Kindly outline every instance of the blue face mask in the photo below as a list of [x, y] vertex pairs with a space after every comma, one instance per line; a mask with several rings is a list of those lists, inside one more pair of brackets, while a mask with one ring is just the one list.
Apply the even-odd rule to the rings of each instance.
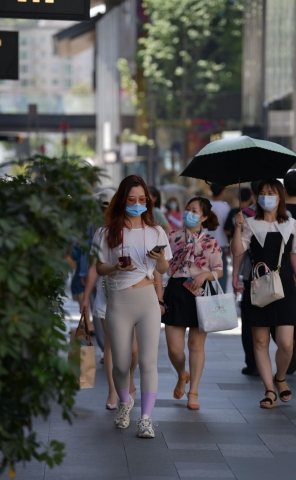
[[137, 203], [133, 205], [127, 205], [126, 208], [126, 213], [131, 216], [136, 217], [141, 216], [145, 211], [146, 213], [147, 209], [146, 205], [142, 205]]
[[270, 211], [274, 209], [278, 204], [277, 198], [278, 196], [259, 195], [258, 198], [258, 203], [264, 211]]
[[186, 226], [190, 228], [198, 227], [200, 216], [194, 213], [187, 211], [185, 211], [182, 217]]
[[177, 203], [173, 201], [168, 204], [168, 205], [170, 209], [176, 209], [178, 205], [177, 204]]

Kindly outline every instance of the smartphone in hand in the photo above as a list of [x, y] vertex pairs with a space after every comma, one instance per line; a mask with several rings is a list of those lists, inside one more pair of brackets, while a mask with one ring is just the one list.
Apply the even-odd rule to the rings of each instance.
[[160, 253], [160, 251], [164, 249], [167, 245], [158, 246], [158, 245], [156, 246], [151, 250], [156, 253]]

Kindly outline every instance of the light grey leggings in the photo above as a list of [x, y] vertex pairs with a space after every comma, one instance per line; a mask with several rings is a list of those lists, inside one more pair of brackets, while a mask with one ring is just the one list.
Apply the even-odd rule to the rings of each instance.
[[113, 379], [117, 391], [122, 391], [129, 387], [129, 374], [131, 362], [133, 335], [134, 327], [136, 327], [136, 334], [138, 345], [138, 351], [139, 365], [141, 377], [141, 391], [157, 393], [158, 384], [157, 360], [160, 331], [161, 314], [157, 296], [153, 284], [145, 287], [115, 291], [111, 291], [108, 298], [106, 314], [106, 325], [110, 341], [113, 361]]

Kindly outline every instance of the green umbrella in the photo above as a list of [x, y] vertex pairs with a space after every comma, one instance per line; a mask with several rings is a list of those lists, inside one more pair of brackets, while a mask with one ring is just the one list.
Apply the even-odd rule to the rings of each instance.
[[190, 177], [206, 180], [204, 181], [218, 183], [225, 186], [237, 183], [264, 179], [267, 178], [283, 178], [285, 174], [296, 162], [296, 154], [290, 150], [278, 144], [263, 140], [256, 139], [246, 136], [243, 136], [232, 139], [223, 139], [212, 142], [205, 146], [193, 159], [180, 175]]

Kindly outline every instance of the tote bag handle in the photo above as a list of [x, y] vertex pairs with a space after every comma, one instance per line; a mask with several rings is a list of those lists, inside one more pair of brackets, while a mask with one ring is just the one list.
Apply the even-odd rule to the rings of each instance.
[[[219, 295], [220, 294], [224, 294], [224, 292], [218, 280], [217, 272], [211, 271], [214, 277], [214, 281], [216, 282]], [[210, 287], [210, 281], [207, 281], [206, 287], [205, 290], [205, 296], [210, 296], [212, 295]]]

